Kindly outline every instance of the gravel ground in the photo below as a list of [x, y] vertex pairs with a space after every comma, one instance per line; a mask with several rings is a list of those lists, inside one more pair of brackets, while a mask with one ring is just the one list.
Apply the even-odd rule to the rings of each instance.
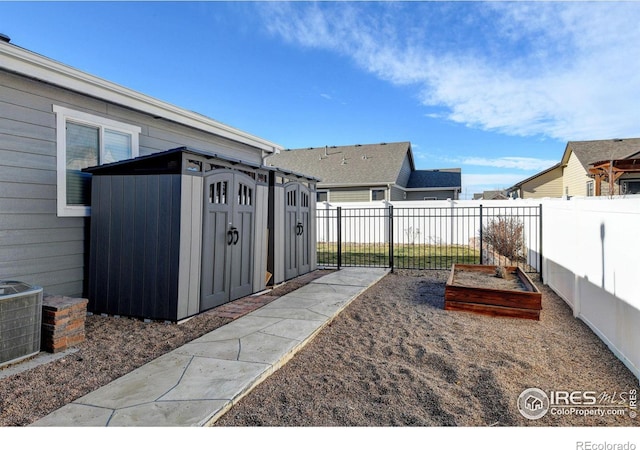
[[[257, 387], [217, 422], [216, 426], [524, 426], [636, 426], [638, 421], [625, 416], [547, 416], [532, 422], [521, 416], [516, 407], [517, 396], [526, 388], [536, 387], [546, 390], [588, 390], [611, 393], [638, 389], [638, 380], [581, 321], [574, 319], [568, 306], [547, 288], [537, 283], [543, 293], [543, 309], [540, 321], [486, 317], [469, 313], [444, 311], [444, 287], [449, 271], [398, 271], [388, 275], [358, 298], [286, 365]], [[87, 316], [85, 343], [78, 345], [78, 351], [61, 359], [0, 380], [0, 426], [24, 426], [153, 359], [229, 321], [206, 313], [179, 325], [100, 316]], [[302, 285], [293, 280], [272, 293], [281, 295]]]
[[[95, 315], [87, 316], [85, 324], [85, 341], [75, 347], [77, 351], [55, 361], [4, 378], [0, 369], [0, 426], [23, 426], [28, 425], [70, 402], [99, 388], [154, 359], [229, 322], [232, 319], [222, 318], [210, 313], [203, 313], [180, 324], [157, 322], [146, 322], [136, 319]], [[272, 296], [283, 295], [302, 286], [311, 280], [330, 271], [319, 271], [288, 282], [268, 292]]]
[[549, 414], [538, 420], [525, 419], [517, 410], [517, 398], [524, 389], [536, 387], [548, 392], [552, 390], [586, 390], [613, 394], [638, 388], [638, 381], [582, 321], [574, 319], [568, 306], [549, 289], [536, 282], [543, 294], [541, 320], [499, 318], [444, 310], [444, 289], [449, 271], [398, 271], [388, 275], [358, 298], [286, 365], [258, 386], [217, 422], [216, 426], [580, 426], [637, 426], [639, 421], [626, 416], [558, 416]]

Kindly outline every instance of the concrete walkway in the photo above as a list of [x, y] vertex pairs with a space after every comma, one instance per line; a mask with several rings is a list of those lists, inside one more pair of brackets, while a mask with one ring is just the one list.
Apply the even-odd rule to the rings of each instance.
[[345, 268], [315, 280], [297, 290], [285, 295], [242, 317], [158, 358], [101, 388], [80, 398], [32, 424], [32, 426], [163, 426], [206, 426], [212, 424], [258, 384], [283, 365], [354, 299], [386, 274], [386, 269], [364, 268]]

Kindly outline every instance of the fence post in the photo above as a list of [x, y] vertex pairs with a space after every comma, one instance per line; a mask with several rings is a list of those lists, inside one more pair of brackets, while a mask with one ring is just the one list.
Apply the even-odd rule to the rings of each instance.
[[543, 265], [543, 236], [542, 223], [543, 217], [542, 208], [542, 204], [539, 204], [539, 215], [538, 219], [539, 235], [538, 256], [539, 260], [538, 264], [541, 282], [544, 283], [544, 277], [542, 263]]
[[482, 266], [483, 262], [483, 207], [481, 203], [480, 206], [480, 211], [479, 215], [480, 219], [479, 239], [480, 251], [480, 263]]
[[341, 228], [342, 223], [341, 219], [342, 213], [342, 208], [337, 206], [337, 269], [340, 270], [342, 263], [342, 226]]
[[388, 206], [389, 211], [388, 215], [389, 225], [388, 230], [389, 228], [389, 266], [393, 274], [394, 268], [394, 242], [393, 238], [394, 234], [393, 217], [393, 204]]

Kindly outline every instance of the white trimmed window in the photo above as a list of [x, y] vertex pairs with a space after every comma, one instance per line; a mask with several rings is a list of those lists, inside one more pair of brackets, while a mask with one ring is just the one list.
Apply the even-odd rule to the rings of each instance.
[[91, 175], [81, 171], [85, 168], [137, 157], [139, 152], [139, 135], [141, 131], [139, 127], [83, 112], [73, 110], [53, 104], [53, 111], [56, 115], [57, 155], [57, 208], [58, 216], [90, 216], [90, 185]]

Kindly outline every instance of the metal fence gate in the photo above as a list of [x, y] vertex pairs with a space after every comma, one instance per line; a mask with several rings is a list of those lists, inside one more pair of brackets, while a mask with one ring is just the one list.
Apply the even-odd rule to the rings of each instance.
[[403, 207], [389, 206], [382, 208], [317, 208], [317, 252], [318, 266], [331, 267], [363, 266], [405, 269], [448, 269], [453, 264], [480, 264], [517, 266], [528, 272], [540, 272], [542, 257], [542, 206], [495, 206]]

